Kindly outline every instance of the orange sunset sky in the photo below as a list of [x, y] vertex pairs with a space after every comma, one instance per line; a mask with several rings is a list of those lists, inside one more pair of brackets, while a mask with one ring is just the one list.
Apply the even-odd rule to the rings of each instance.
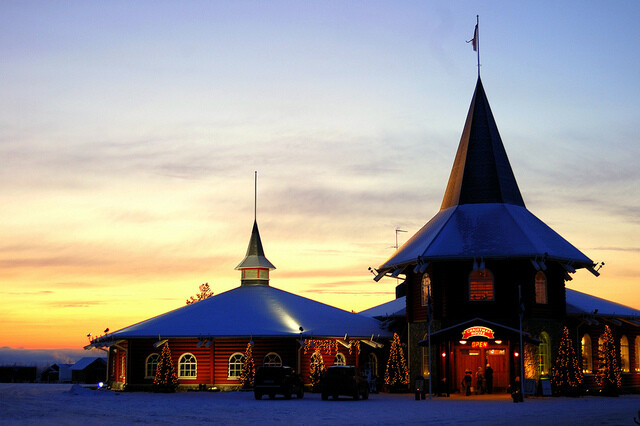
[[400, 245], [438, 212], [476, 81], [476, 56], [468, 43], [479, 13], [482, 80], [524, 199], [529, 210], [596, 262], [606, 262], [599, 279], [581, 269], [566, 286], [640, 309], [640, 132], [640, 51], [637, 47], [638, 2], [488, 2], [470, 1], [326, 2], [322, 1], [226, 2], [8, 2], [0, 3], [1, 94], [0, 99], [0, 348], [82, 348], [89, 332], [96, 336], [182, 306], [204, 281], [218, 294], [240, 284], [235, 266], [243, 259], [253, 223], [254, 171], [259, 171], [258, 222], [266, 255], [277, 268], [271, 275], [272, 286], [349, 310], [359, 311], [393, 299], [396, 281], [388, 278], [376, 284], [366, 268], [379, 266], [392, 254], [396, 227], [408, 232], [398, 234]]

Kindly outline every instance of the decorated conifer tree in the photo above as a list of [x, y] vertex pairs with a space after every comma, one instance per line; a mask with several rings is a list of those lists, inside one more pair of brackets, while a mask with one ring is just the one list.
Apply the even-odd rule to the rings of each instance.
[[171, 351], [167, 342], [163, 347], [157, 366], [156, 373], [153, 383], [153, 386], [156, 391], [167, 392], [174, 392], [178, 386], [178, 381], [175, 369], [172, 360]]
[[245, 352], [244, 356], [244, 360], [241, 371], [240, 377], [244, 388], [249, 388], [253, 387], [254, 383], [255, 373], [255, 365], [252, 353], [252, 344], [248, 342]]
[[403, 351], [398, 334], [394, 333], [393, 341], [390, 348], [390, 352], [386, 368], [384, 379], [385, 384], [394, 387], [398, 387], [401, 385], [409, 385], [409, 375], [407, 366]]
[[313, 388], [315, 389], [319, 383], [323, 373], [325, 369], [324, 365], [324, 361], [320, 351], [316, 349], [316, 351], [311, 355], [310, 362], [310, 381]]
[[580, 362], [577, 356], [572, 339], [570, 337], [568, 328], [565, 326], [558, 350], [558, 353], [551, 371], [551, 380], [555, 390], [558, 394], [568, 396], [575, 396], [580, 393], [583, 376]]
[[604, 393], [608, 395], [617, 396], [619, 392], [619, 388], [622, 383], [621, 371], [618, 359], [618, 355], [611, 330], [607, 324], [602, 337], [602, 344], [599, 348], [598, 367], [597, 373], [595, 379], [597, 385], [602, 387]]

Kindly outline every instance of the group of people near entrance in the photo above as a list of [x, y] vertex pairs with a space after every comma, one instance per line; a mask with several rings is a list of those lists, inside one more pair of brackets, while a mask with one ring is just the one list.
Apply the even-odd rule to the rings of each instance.
[[[482, 394], [486, 393], [491, 394], [493, 389], [493, 370], [488, 362], [484, 370], [480, 366], [475, 374], [475, 380], [476, 386], [474, 391], [478, 394]], [[473, 379], [471, 370], [466, 370], [462, 383], [462, 387], [467, 396], [471, 395]]]

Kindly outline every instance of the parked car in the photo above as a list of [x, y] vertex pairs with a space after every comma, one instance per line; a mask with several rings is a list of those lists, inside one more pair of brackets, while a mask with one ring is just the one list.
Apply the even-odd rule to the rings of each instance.
[[354, 400], [363, 399], [368, 399], [369, 393], [369, 384], [358, 368], [354, 366], [330, 366], [325, 372], [322, 377], [320, 382], [321, 396], [323, 400], [327, 400], [330, 395], [336, 400], [340, 395], [353, 397]]
[[255, 376], [254, 393], [255, 399], [260, 400], [263, 395], [269, 395], [270, 399], [275, 398], [276, 394], [283, 395], [285, 399], [290, 399], [293, 394], [299, 399], [304, 397], [304, 385], [299, 375], [291, 367], [285, 366], [276, 367], [272, 366], [262, 366], [257, 369]]

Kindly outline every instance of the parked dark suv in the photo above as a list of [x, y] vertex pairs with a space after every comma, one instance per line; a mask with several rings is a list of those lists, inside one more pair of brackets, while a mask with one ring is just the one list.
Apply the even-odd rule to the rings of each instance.
[[336, 400], [340, 395], [353, 397], [356, 400], [361, 399], [368, 399], [369, 393], [369, 385], [367, 381], [361, 374], [359, 369], [354, 366], [330, 366], [325, 372], [320, 382], [321, 395], [323, 400], [327, 400], [330, 395]]
[[285, 399], [290, 399], [294, 393], [298, 399], [303, 398], [304, 394], [304, 388], [303, 383], [300, 377], [291, 367], [285, 366], [276, 367], [270, 366], [264, 366], [258, 368], [255, 374], [254, 396], [257, 400], [261, 399], [264, 394], [268, 395], [272, 400], [277, 393], [283, 395]]

